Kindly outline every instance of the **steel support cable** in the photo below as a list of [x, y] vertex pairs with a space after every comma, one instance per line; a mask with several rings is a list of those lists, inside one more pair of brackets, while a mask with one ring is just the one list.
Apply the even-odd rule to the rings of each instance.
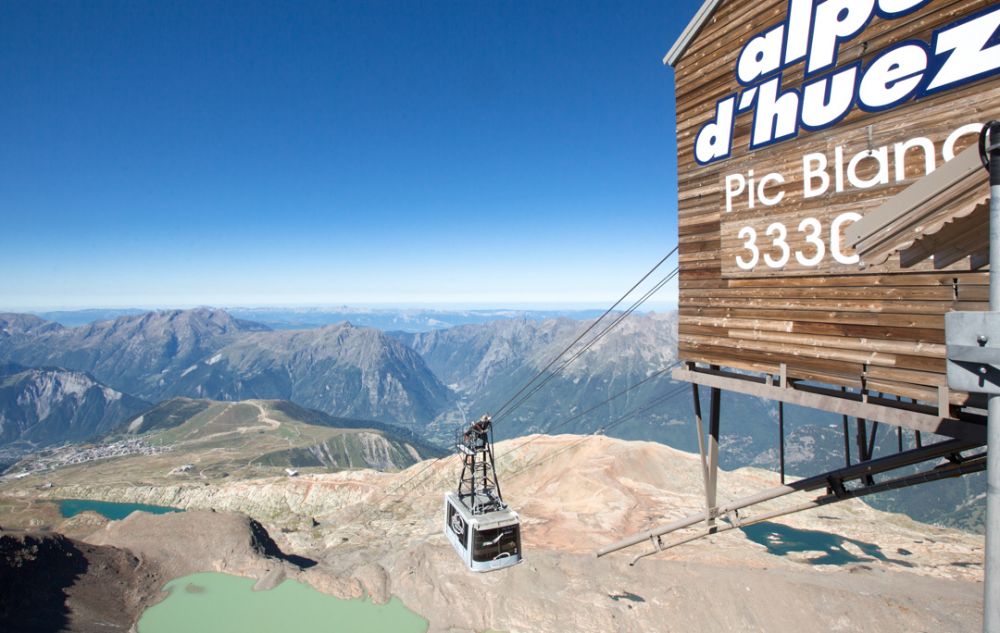
[[527, 389], [550, 367], [567, 352], [599, 323], [607, 316], [630, 294], [640, 285], [668, 259], [678, 250], [678, 246], [676, 246], [669, 252], [609, 308], [571, 343], [555, 357], [506, 402], [497, 409], [496, 414], [501, 414], [505, 408]]
[[[611, 429], [639, 414], [643, 413], [680, 393], [686, 386], [682, 386], [665, 395], [654, 398], [641, 408], [625, 414], [613, 422], [585, 436], [577, 442], [515, 472], [510, 476], [515, 476], [532, 467], [554, 456], [579, 444], [591, 436]], [[446, 459], [454, 455], [450, 455], [434, 459], [406, 479], [380, 495], [375, 499], [367, 503], [366, 507], [353, 518], [349, 523], [355, 523], [378, 509], [378, 503], [402, 491], [406, 485], [415, 480], [434, 466], [438, 462]], [[666, 372], [679, 363], [674, 364], [655, 373], [643, 380], [621, 391], [583, 413], [572, 416], [561, 422], [554, 428], [558, 428], [629, 392]], [[513, 453], [542, 436], [536, 436], [498, 457], [503, 457]], [[409, 490], [414, 490], [433, 476], [433, 471], [412, 486]]]
[[[608, 431], [635, 417], [651, 410], [682, 393], [688, 386], [683, 385], [666, 394], [652, 399], [640, 408], [627, 412], [613, 422], [607, 424], [565, 447], [547, 455], [536, 461], [528, 464], [522, 468], [508, 475], [508, 477], [515, 477], [540, 464], [549, 461], [556, 456], [581, 444], [591, 437]], [[508, 455], [521, 447], [521, 445], [504, 454]], [[531, 443], [526, 441], [524, 445]]]
[[675, 268], [663, 278], [653, 287], [614, 320], [611, 324], [607, 326], [571, 357], [567, 359], [547, 376], [542, 382], [538, 384], [505, 411], [493, 417], [495, 422], [508, 415], [558, 375], [570, 364], [578, 358], [618, 325], [643, 303], [677, 275], [679, 269]]
[[634, 411], [623, 416], [614, 422], [598, 429], [591, 433], [586, 435], [569, 445], [528, 464], [522, 468], [510, 474], [511, 478], [518, 476], [531, 469], [543, 463], [550, 461], [560, 454], [568, 451], [585, 442], [591, 437], [605, 432], [612, 429], [636, 416], [646, 412], [679, 394], [683, 389], [673, 392], [663, 397], [650, 402], [647, 406], [640, 410]]
[[[683, 385], [666, 394], [653, 398], [640, 408], [624, 414], [613, 422], [606, 425], [585, 436], [569, 446], [555, 452], [538, 461], [534, 462], [511, 474], [511, 477], [516, 476], [531, 468], [552, 458], [557, 455], [578, 445], [592, 436], [608, 431], [633, 418], [652, 409], [666, 401], [671, 399], [686, 389], [686, 385]], [[379, 497], [376, 501], [380, 501], [402, 490], [405, 485], [418, 477], [436, 463], [447, 457], [441, 457], [434, 460], [399, 484]], [[670, 369], [666, 368], [624, 391], [619, 393], [615, 398]], [[502, 456], [509, 455], [535, 440], [540, 436], [536, 437], [506, 452]], [[435, 473], [431, 473], [422, 480], [413, 485], [410, 489], [415, 489], [421, 484], [430, 479]], [[562, 425], [568, 423], [571, 419], [562, 421]], [[371, 505], [369, 511], [375, 508]], [[358, 518], [364, 516], [363, 512]]]
[[[676, 245], [648, 271], [642, 277], [596, 320], [534, 376], [517, 392], [501, 406], [494, 420], [520, 405], [523, 399], [508, 411], [503, 412], [504, 408], [511, 404], [517, 397], [527, 389], [554, 364], [603, 320], [630, 294], [678, 250]], [[578, 357], [633, 311], [643, 302], [677, 274], [679, 268], [676, 268], [628, 309], [624, 315], [619, 317], [592, 340], [568, 362], [564, 363], [558, 370], [547, 378], [544, 382], [550, 380], [563, 368]], [[392, 489], [382, 494], [351, 522], [356, 521], [375, 508], [376, 503], [402, 490], [404, 486], [418, 477], [445, 457], [439, 457], [432, 461]], [[617, 397], [662, 373], [666, 368], [609, 399]], [[414, 485], [414, 489], [425, 480], [421, 480]], [[537, 391], [539, 387], [529, 393], [528, 397]], [[509, 454], [520, 447], [516, 447], [504, 455]], [[607, 401], [596, 406], [603, 406]], [[572, 420], [565, 420], [563, 424]]]
[[[605, 335], [664, 285], [677, 275], [678, 269], [676, 268], [669, 273], [639, 299], [632, 304], [625, 312], [603, 330], [583, 348], [566, 361], [542, 383], [538, 385], [522, 399], [522, 402], [543, 387], [546, 383], [557, 375], [564, 368], [585, 352], [601, 338]], [[583, 416], [634, 389], [677, 366], [677, 361], [666, 368], [658, 371], [632, 386], [625, 389], [612, 396], [584, 412], [571, 417], [561, 422], [549, 430], [553, 430], [564, 426], [570, 422]], [[398, 484], [392, 489], [385, 492], [372, 503], [367, 510], [373, 509], [375, 503], [383, 500], [389, 496], [397, 493], [403, 489], [408, 483], [414, 480], [439, 461], [447, 457], [439, 457], [432, 461], [402, 482]], [[671, 255], [676, 251], [676, 246], [657, 266], [657, 267]], [[352, 522], [361, 518], [367, 513], [363, 510]], [[519, 446], [503, 454], [507, 455], [517, 450], [522, 447]], [[424, 479], [415, 484], [412, 488], [415, 489], [428, 478]], [[582, 334], [566, 349], [568, 349], [582, 338]], [[610, 311], [621, 302], [621, 298], [610, 310], [601, 317], [606, 316]], [[521, 402], [517, 402], [508, 412], [508, 413], [521, 404]], [[558, 355], [546, 367], [550, 366], [558, 359]], [[592, 330], [597, 321], [583, 333]], [[522, 446], [535, 440], [536, 437], [523, 444]], [[649, 276], [648, 272], [639, 283]], [[629, 293], [636, 287], [634, 286], [629, 292]], [[566, 350], [564, 350], [560, 355], [564, 354]], [[622, 297], [623, 300], [628, 293]], [[654, 268], [649, 272], [653, 272]]]
[[[562, 427], [569, 423], [586, 415], [600, 407], [626, 394], [671, 370], [680, 363], [676, 361], [669, 366], [655, 372], [646, 378], [622, 390], [587, 410], [563, 420], [548, 430], [554, 430]], [[646, 405], [644, 409], [631, 412], [628, 417], [622, 418], [588, 435], [592, 435], [597, 432], [607, 430], [640, 413], [644, 412], [653, 406], [673, 397], [683, 389], [683, 387], [664, 396], [660, 396]], [[406, 484], [415, 479], [436, 463], [446, 457], [441, 457], [434, 460], [389, 491], [383, 494], [378, 500], [384, 499], [390, 495], [399, 492]], [[541, 437], [538, 435], [498, 456], [498, 459], [513, 453]], [[412, 488], [416, 489], [426, 478], [416, 483]]]
[[[564, 369], [592, 347], [638, 308], [642, 304], [678, 274], [678, 267], [670, 272], [618, 317], [572, 356], [566, 360], [516, 402], [508, 407], [506, 411], [499, 413], [493, 417], [494, 424], [508, 415], [541, 389], [549, 382], [560, 374]], [[541, 374], [536, 374], [534, 380]], [[566, 349], [560, 355], [564, 354]], [[550, 367], [552, 362], [546, 368]]]
[[[450, 453], [449, 455], [436, 458], [430, 461], [423, 467], [403, 481], [376, 497], [374, 500], [366, 502], [366, 506], [351, 519], [347, 524], [353, 524], [364, 518], [369, 514], [377, 509], [377, 504], [392, 495], [397, 493], [402, 490], [405, 485], [418, 477], [439, 462], [455, 455]], [[424, 479], [413, 486], [413, 490], [418, 485], [424, 481]]]
[[599, 403], [582, 412], [573, 415], [546, 429], [544, 434], [538, 434], [519, 445], [504, 453], [496, 457], [498, 459], [514, 452], [548, 434], [563, 427], [571, 422], [581, 418], [591, 413], [597, 409], [626, 394], [669, 371], [680, 364], [678, 360], [670, 365], [662, 369], [655, 372], [646, 378], [618, 392]]

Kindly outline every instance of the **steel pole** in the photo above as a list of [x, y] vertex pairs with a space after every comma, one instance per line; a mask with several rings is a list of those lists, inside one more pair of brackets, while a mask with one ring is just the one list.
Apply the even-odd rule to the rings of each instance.
[[[987, 493], [986, 538], [984, 558], [984, 608], [983, 629], [985, 633], [1000, 633], [1000, 395], [990, 395], [988, 401], [987, 453]], [[994, 122], [989, 123], [988, 146], [991, 197], [990, 201], [989, 226], [990, 256], [989, 307], [991, 312], [1000, 311], [1000, 123]]]

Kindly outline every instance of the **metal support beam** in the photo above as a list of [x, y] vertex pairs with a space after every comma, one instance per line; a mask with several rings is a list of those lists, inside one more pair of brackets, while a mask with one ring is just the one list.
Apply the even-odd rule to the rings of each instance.
[[785, 444], [784, 421], [784, 403], [779, 401], [778, 406], [779, 430], [779, 462], [780, 482], [783, 486], [785, 482]]
[[658, 536], [655, 541], [655, 550], [636, 556], [630, 563], [631, 567], [641, 559], [680, 545], [699, 539], [714, 533], [720, 533], [822, 506], [879, 492], [903, 488], [927, 482], [981, 471], [986, 468], [984, 456], [966, 462], [898, 478], [872, 486], [846, 492], [840, 495], [831, 494], [818, 497], [813, 500], [793, 506], [756, 515], [751, 518], [741, 518], [726, 525], [717, 528], [714, 532], [704, 531], [664, 545]]
[[[845, 414], [842, 417], [843, 436], [845, 460], [845, 467], [849, 467], [851, 464], [851, 457], [849, 433], [849, 416]], [[846, 393], [846, 387], [841, 387], [841, 392]]]
[[[856, 420], [857, 428], [857, 438], [859, 458], [859, 462], [865, 462], [871, 460], [872, 456], [872, 447], [867, 438], [867, 421], [861, 417]], [[866, 486], [874, 486], [874, 480], [871, 475], [868, 475], [863, 478]]]
[[709, 474], [706, 455], [705, 436], [702, 417], [702, 412], [699, 388], [698, 384], [692, 383], [693, 403], [697, 430], [699, 451], [705, 496], [706, 501], [705, 506], [705, 515], [706, 526], [711, 526], [711, 507], [708, 502]]
[[871, 431], [868, 442], [868, 447], [867, 452], [869, 459], [874, 455], [874, 451], [879, 427], [879, 422], [873, 420], [872, 424]]
[[[717, 516], [725, 515], [746, 507], [798, 492], [825, 489], [829, 486], [831, 480], [847, 481], [912, 465], [981, 446], [982, 444], [957, 439], [948, 440], [898, 454], [894, 454], [848, 467], [796, 481], [751, 495], [717, 508]], [[704, 519], [704, 514], [700, 512], [694, 515], [633, 535], [603, 548], [597, 552], [597, 556], [602, 556], [695, 524]]]
[[677, 368], [672, 373], [673, 379], [784, 402], [831, 412], [893, 424], [920, 431], [934, 433], [948, 437], [960, 438], [983, 444], [987, 438], [985, 424], [941, 417], [932, 414], [908, 410], [888, 404], [896, 402], [889, 400], [879, 401], [859, 402], [860, 396], [846, 393], [844, 398], [831, 395], [838, 392], [820, 393], [792, 386], [785, 388], [764, 384], [763, 380], [741, 374], [712, 370]]
[[718, 478], [720, 419], [721, 390], [713, 387], [710, 392], [710, 413], [709, 424], [708, 485], [706, 489], [706, 501], [709, 513], [708, 522], [710, 529], [714, 529], [717, 503], [717, 484]]
[[859, 461], [866, 461], [870, 459], [870, 456], [868, 452], [867, 433], [867, 421], [861, 418], [856, 418], [856, 439], [859, 457]]
[[843, 435], [844, 443], [845, 463], [845, 467], [849, 467], [851, 464], [851, 456], [849, 432], [849, 416], [843, 414]]
[[[988, 395], [988, 446], [987, 471], [986, 538], [984, 558], [984, 616], [983, 630], [987, 633], [995, 633], [1000, 630], [1000, 395]], [[989, 308], [991, 312], [1000, 311], [1000, 278], [993, 275], [992, 271], [1000, 271], [1000, 122], [992, 121], [987, 124], [980, 141], [980, 151], [985, 152], [988, 158], [989, 180], [991, 196], [989, 214], [989, 257], [990, 265], [989, 294]]]

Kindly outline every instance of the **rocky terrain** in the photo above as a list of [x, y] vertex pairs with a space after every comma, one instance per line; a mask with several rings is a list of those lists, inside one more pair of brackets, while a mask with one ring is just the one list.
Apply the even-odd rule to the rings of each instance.
[[354, 327], [347, 322], [311, 330], [268, 332], [247, 336], [183, 370], [169, 389], [170, 395], [227, 400], [258, 398], [291, 400], [303, 406], [347, 417], [358, 417], [409, 424], [426, 423], [436, 415], [450, 398], [450, 392], [432, 373], [417, 353], [375, 329]]
[[54, 534], [0, 531], [0, 629], [10, 633], [42, 631], [71, 631], [128, 630], [146, 607], [157, 601], [158, 589], [166, 579], [156, 562], [142, 560], [131, 552], [118, 547], [96, 545]]
[[[168, 576], [202, 570], [220, 570], [252, 576], [268, 587], [282, 577], [294, 577], [339, 597], [369, 594], [379, 602], [394, 594], [430, 621], [431, 631], [637, 631], [804, 630], [879, 631], [924, 630], [972, 631], [980, 629], [982, 537], [928, 525], [850, 501], [763, 525], [764, 543], [749, 530], [721, 534], [627, 565], [643, 546], [598, 560], [593, 551], [620, 537], [700, 510], [701, 481], [697, 457], [655, 443], [623, 441], [599, 436], [536, 436], [499, 443], [496, 453], [506, 501], [522, 514], [525, 562], [510, 570], [485, 574], [467, 573], [441, 532], [441, 494], [455, 485], [459, 466], [455, 457], [420, 463], [398, 473], [361, 470], [207, 482], [139, 483], [48, 474], [0, 484], [0, 524], [7, 528], [53, 528], [95, 545], [120, 547], [169, 570]], [[142, 502], [185, 507], [189, 512], [154, 516], [141, 513], [110, 523], [90, 513], [63, 520], [46, 499], [71, 497]], [[728, 500], [777, 484], [774, 473], [745, 468], [720, 475], [720, 497]], [[284, 557], [246, 549], [254, 539], [249, 523], [240, 524], [224, 511], [240, 512], [260, 522]], [[768, 550], [775, 541], [796, 544], [782, 557]], [[841, 564], [820, 564], [834, 552]]]
[[82, 541], [58, 534], [0, 530], [0, 629], [13, 633], [33, 631], [80, 631], [132, 630], [143, 611], [163, 597], [160, 590], [167, 580], [207, 569], [263, 578], [259, 588], [272, 587], [283, 579], [285, 567], [296, 572], [314, 561], [283, 554], [259, 523], [242, 514], [195, 511], [174, 519], [137, 512]]
[[100, 383], [86, 373], [50, 368], [34, 369], [13, 365], [0, 365], [0, 446], [20, 445], [24, 449], [46, 446], [55, 443], [85, 441], [108, 432], [124, 420], [152, 405]]

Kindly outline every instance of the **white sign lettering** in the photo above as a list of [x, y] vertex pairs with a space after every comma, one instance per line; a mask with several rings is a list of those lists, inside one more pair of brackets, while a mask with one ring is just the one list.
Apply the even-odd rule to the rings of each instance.
[[[860, 61], [836, 68], [838, 47], [845, 42], [859, 36], [875, 15], [887, 20], [901, 17], [926, 4], [924, 0], [790, 0], [787, 20], [752, 37], [742, 49], [735, 63], [735, 77], [743, 89], [718, 101], [713, 118], [700, 128], [694, 143], [694, 157], [699, 164], [708, 164], [731, 156], [735, 117], [744, 112], [754, 112], [749, 150], [796, 137], [800, 130], [817, 131], [834, 125], [856, 108], [870, 112], [886, 110], [916, 99], [1000, 73], [1000, 7], [995, 6], [934, 30], [929, 42], [910, 40], [893, 45], [863, 65]], [[858, 178], [856, 171], [861, 159], [846, 166], [846, 177], [853, 187], [864, 188], [888, 181], [881, 167], [875, 180]], [[806, 76], [801, 88], [781, 88], [784, 71], [803, 62]], [[830, 185], [825, 170], [814, 185], [823, 192]], [[809, 171], [826, 169], [815, 158]], [[761, 197], [747, 181], [741, 189]], [[836, 183], [841, 191], [843, 172]], [[886, 163], [884, 155], [875, 159]], [[734, 193], [738, 182], [732, 181]]]

